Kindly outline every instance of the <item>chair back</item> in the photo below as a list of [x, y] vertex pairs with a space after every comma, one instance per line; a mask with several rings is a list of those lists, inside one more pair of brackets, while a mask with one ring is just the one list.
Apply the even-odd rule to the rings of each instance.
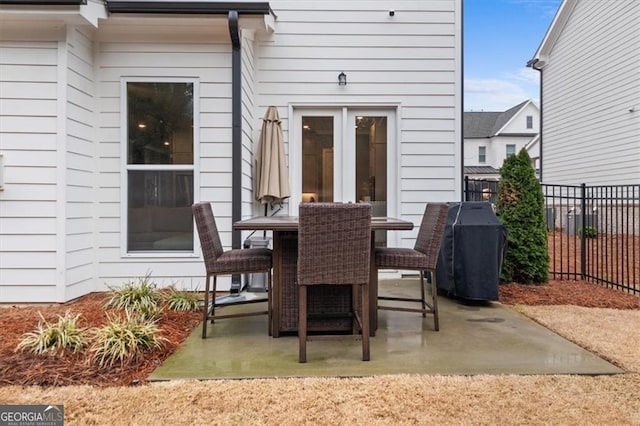
[[210, 203], [204, 202], [193, 204], [192, 209], [194, 216], [204, 258], [207, 273], [211, 273], [216, 271], [215, 263], [218, 258], [223, 254], [224, 250], [220, 239], [211, 205]]
[[299, 209], [298, 268], [297, 275], [299, 285], [332, 284], [336, 285], [355, 284], [366, 284], [369, 280], [369, 273], [371, 242], [371, 205], [363, 203], [301, 203]]
[[429, 268], [435, 270], [446, 223], [448, 211], [448, 205], [445, 203], [430, 203], [426, 205], [425, 210], [414, 249], [426, 255]]

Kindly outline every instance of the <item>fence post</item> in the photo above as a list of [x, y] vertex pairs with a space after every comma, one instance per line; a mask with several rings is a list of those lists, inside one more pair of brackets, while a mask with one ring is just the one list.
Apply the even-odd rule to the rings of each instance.
[[581, 253], [581, 279], [584, 280], [586, 276], [586, 224], [586, 184], [582, 182], [581, 187], [581, 230], [579, 235], [580, 239]]
[[469, 201], [469, 178], [468, 176], [464, 176], [464, 191], [463, 200], [465, 201]]

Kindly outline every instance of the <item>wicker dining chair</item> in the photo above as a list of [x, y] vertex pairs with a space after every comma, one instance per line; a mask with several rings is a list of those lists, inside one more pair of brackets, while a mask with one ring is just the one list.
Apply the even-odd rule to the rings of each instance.
[[[272, 279], [271, 275], [272, 261], [272, 251], [266, 248], [236, 249], [224, 251], [218, 232], [212, 208], [210, 203], [197, 203], [192, 206], [205, 263], [206, 273], [202, 338], [206, 338], [208, 320], [213, 324], [215, 319], [229, 318], [260, 315], [268, 315], [268, 321], [269, 331], [271, 331], [271, 317], [272, 313], [271, 292]], [[216, 304], [216, 291], [217, 275], [224, 275], [241, 274], [244, 273], [268, 273], [267, 298], [257, 298], [248, 300], [238, 297], [238, 301], [221, 304]], [[221, 315], [216, 314], [216, 308], [235, 305], [264, 302], [267, 301], [268, 310], [254, 311]], [[211, 291], [213, 299], [209, 307], [209, 295]]]
[[[417, 270], [420, 274], [420, 282], [421, 298], [378, 296], [378, 300], [384, 300], [402, 302], [419, 302], [422, 306], [418, 308], [399, 306], [378, 305], [378, 310], [390, 310], [422, 313], [423, 318], [428, 314], [432, 314], [434, 318], [434, 325], [435, 331], [439, 331], [439, 324], [437, 298], [437, 291], [436, 268], [441, 244], [445, 228], [448, 209], [447, 203], [429, 203], [426, 207], [414, 248], [375, 248], [375, 264], [376, 270], [384, 269]], [[425, 272], [430, 272], [431, 280], [431, 301], [427, 302], [424, 279]]]
[[[299, 290], [298, 330], [299, 344], [299, 362], [306, 363], [306, 344], [307, 340], [342, 338], [348, 337], [362, 340], [362, 359], [367, 362], [370, 358], [369, 331], [369, 291], [371, 244], [371, 208], [370, 204], [336, 203], [301, 203], [299, 210], [298, 254], [297, 267], [297, 282]], [[308, 314], [308, 305], [309, 287], [318, 285], [333, 286], [351, 286], [351, 310], [346, 315], [352, 319], [352, 335], [315, 335], [309, 336], [307, 332], [307, 320], [317, 316]], [[357, 295], [362, 295], [359, 303]]]

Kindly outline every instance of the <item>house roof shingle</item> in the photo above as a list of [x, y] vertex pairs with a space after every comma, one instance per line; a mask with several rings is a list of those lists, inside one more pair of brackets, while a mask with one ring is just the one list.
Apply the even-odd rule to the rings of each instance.
[[499, 174], [500, 170], [495, 168], [491, 166], [464, 166], [464, 174]]
[[527, 100], [503, 112], [464, 112], [464, 138], [489, 138], [493, 136], [515, 115], [530, 101]]

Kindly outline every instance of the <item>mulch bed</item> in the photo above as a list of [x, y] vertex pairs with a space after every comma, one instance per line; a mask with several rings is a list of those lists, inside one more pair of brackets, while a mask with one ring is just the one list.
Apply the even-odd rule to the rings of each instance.
[[[34, 331], [40, 319], [39, 311], [48, 322], [54, 322], [68, 310], [73, 314], [81, 314], [80, 323], [82, 327], [98, 327], [106, 322], [108, 312], [103, 307], [108, 296], [104, 293], [92, 293], [69, 303], [57, 305], [7, 306], [0, 309], [0, 385], [30, 385], [55, 386], [87, 384], [97, 386], [127, 386], [146, 382], [148, 375], [179, 347], [184, 340], [199, 323], [202, 315], [198, 312], [182, 313], [168, 311], [163, 314], [158, 323], [163, 335], [168, 341], [164, 348], [147, 354], [140, 359], [124, 366], [101, 368], [86, 361], [86, 353], [70, 354], [62, 356], [36, 356], [14, 351], [25, 332]], [[556, 305], [560, 304], [621, 309], [640, 309], [640, 298], [626, 293], [587, 282], [567, 281], [555, 281], [543, 286], [534, 286], [514, 284], [504, 284], [499, 287], [501, 303], [512, 305]]]
[[103, 309], [108, 297], [105, 293], [92, 293], [65, 304], [55, 305], [45, 305], [15, 306], [0, 308], [0, 380], [0, 385], [32, 385], [55, 386], [87, 384], [101, 386], [116, 386], [131, 385], [144, 382], [150, 373], [174, 352], [200, 321], [203, 316], [198, 312], [185, 313], [165, 310], [157, 323], [167, 341], [163, 349], [150, 352], [140, 359], [124, 366], [117, 365], [109, 368], [102, 368], [87, 361], [86, 353], [66, 354], [62, 356], [51, 355], [39, 356], [14, 351], [25, 332], [34, 331], [40, 319], [38, 312], [50, 323], [56, 323], [58, 316], [70, 311], [73, 315], [80, 314], [79, 325], [83, 327], [99, 327], [108, 321], [107, 314], [116, 315], [115, 311], [110, 311]]
[[545, 285], [503, 284], [499, 286], [499, 299], [501, 303], [511, 305], [572, 305], [595, 308], [632, 309], [640, 309], [640, 297], [614, 289], [605, 287], [594, 283], [583, 281], [552, 281]]

